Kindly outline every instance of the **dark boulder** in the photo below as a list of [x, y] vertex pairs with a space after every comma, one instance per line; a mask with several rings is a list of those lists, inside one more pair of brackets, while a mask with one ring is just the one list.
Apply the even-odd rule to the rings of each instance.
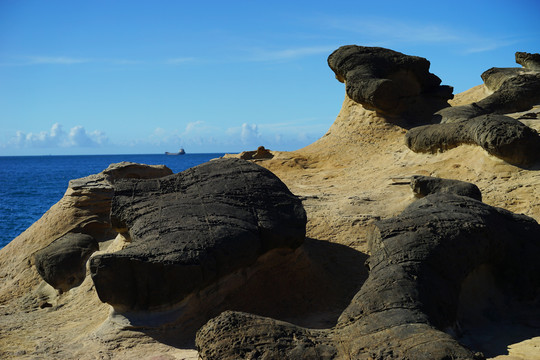
[[507, 297], [530, 301], [538, 298], [540, 283], [540, 263], [536, 260], [540, 254], [540, 225], [531, 218], [487, 205], [470, 197], [458, 195], [449, 190], [447, 193], [436, 191], [411, 204], [399, 216], [377, 222], [371, 241], [371, 256], [366, 263], [370, 271], [369, 277], [340, 317], [336, 326], [327, 330], [306, 329], [247, 314], [227, 312], [207, 323], [197, 334], [196, 343], [203, 358], [237, 359], [249, 354], [256, 354], [257, 358], [293, 358], [297, 348], [307, 349], [314, 359], [484, 359], [483, 355], [465, 347], [450, 334], [455, 334], [462, 285], [469, 275], [480, 268], [489, 268], [497, 285]]
[[406, 55], [395, 51], [383, 48], [348, 45], [339, 48], [328, 57], [328, 64], [340, 82], [345, 82], [347, 95], [356, 102], [361, 104], [368, 109], [375, 110], [383, 115], [404, 117], [415, 120], [424, 120], [431, 117], [434, 112], [448, 105], [447, 101], [453, 97], [451, 87], [445, 86], [440, 86], [441, 80], [435, 75], [429, 72], [430, 62], [424, 58]]
[[38, 272], [46, 282], [62, 293], [80, 285], [86, 277], [86, 263], [91, 254], [99, 249], [97, 241], [90, 235], [78, 233], [68, 233], [54, 241], [46, 247], [36, 252], [34, 255], [35, 264]]
[[517, 112], [527, 111], [534, 105], [540, 104], [540, 69], [536, 63], [540, 54], [532, 54], [516, 52], [516, 62], [524, 66], [521, 68], [491, 68], [484, 72], [481, 76], [485, 86], [494, 93], [473, 104], [444, 108], [435, 114], [435, 120], [442, 123], [457, 122], [468, 120], [486, 114], [507, 114]]
[[482, 199], [482, 194], [478, 187], [474, 184], [463, 181], [426, 176], [414, 175], [416, 176], [412, 176], [410, 185], [416, 197], [424, 197], [431, 194], [440, 193], [449, 193], [469, 197], [481, 201]]
[[413, 128], [408, 133], [406, 139], [407, 147], [416, 152], [426, 152], [443, 151], [457, 146], [461, 144], [476, 144], [481, 146], [491, 154], [511, 163], [519, 165], [529, 165], [540, 160], [540, 137], [537, 132], [518, 121], [501, 115], [517, 112], [527, 111], [535, 105], [540, 104], [540, 72], [538, 66], [538, 60], [539, 54], [530, 54], [517, 52], [515, 61], [522, 64], [525, 68], [492, 68], [482, 73], [482, 78], [486, 87], [494, 93], [479, 101], [466, 105], [445, 108], [435, 113], [433, 121], [440, 124], [429, 125]]
[[524, 52], [516, 52], [515, 55], [516, 63], [520, 64], [523, 68], [533, 70], [540, 71], [540, 54], [537, 53], [533, 54]]
[[219, 159], [170, 176], [151, 180], [120, 180], [115, 183], [115, 191], [112, 202], [111, 217], [112, 226], [132, 240], [125, 249], [114, 253], [98, 255], [92, 258], [90, 266], [93, 280], [100, 299], [110, 304], [118, 311], [161, 309], [178, 303], [191, 293], [238, 269], [254, 263], [260, 255], [272, 249], [281, 247], [296, 248], [303, 242], [305, 236], [306, 216], [300, 200], [271, 172], [250, 162], [238, 159]]
[[421, 126], [410, 129], [405, 136], [406, 145], [414, 152], [421, 152], [434, 153], [451, 149], [463, 144], [472, 144], [480, 146], [490, 154], [516, 165], [530, 165], [540, 160], [540, 136], [535, 130], [512, 118], [501, 115], [483, 115], [465, 121], [453, 122]]
[[299, 360], [310, 359], [325, 360], [336, 359], [337, 351], [330, 331], [307, 329], [285, 322], [241, 312], [226, 311], [217, 317], [212, 319], [197, 333], [196, 340], [199, 356], [203, 359], [235, 360], [240, 359], [276, 359]]

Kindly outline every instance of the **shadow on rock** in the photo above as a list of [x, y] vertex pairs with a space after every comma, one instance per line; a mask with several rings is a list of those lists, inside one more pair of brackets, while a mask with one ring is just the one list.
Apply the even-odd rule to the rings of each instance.
[[162, 312], [113, 312], [105, 325], [132, 331], [140, 331], [162, 343], [180, 348], [194, 347], [195, 332], [210, 319], [227, 310], [245, 312], [270, 317], [313, 329], [333, 328], [343, 310], [344, 310], [367, 277], [367, 270], [364, 263], [368, 256], [343, 245], [308, 238], [301, 247], [295, 250], [285, 249], [276, 249], [264, 255], [253, 265], [237, 271], [221, 279], [215, 283], [189, 296], [176, 306]]
[[[529, 302], [538, 305], [540, 284], [540, 265], [537, 260], [540, 255], [540, 226], [534, 219], [485, 204], [471, 197], [459, 195], [450, 190], [457, 188], [455, 182], [447, 185], [442, 181], [436, 186], [424, 186], [424, 197], [411, 204], [397, 217], [377, 221], [370, 242], [371, 255], [367, 261], [369, 276], [333, 328], [320, 330], [297, 326], [286, 322], [239, 312], [226, 312], [211, 320], [197, 332], [196, 343], [202, 359], [276, 358], [283, 359], [454, 359], [484, 359], [484, 355], [469, 348], [459, 338], [460, 309], [467, 308], [467, 284], [475, 272], [487, 266], [492, 270], [494, 288], [504, 295], [504, 304]], [[434, 180], [417, 178], [416, 182]], [[473, 304], [480, 303], [473, 295]]]

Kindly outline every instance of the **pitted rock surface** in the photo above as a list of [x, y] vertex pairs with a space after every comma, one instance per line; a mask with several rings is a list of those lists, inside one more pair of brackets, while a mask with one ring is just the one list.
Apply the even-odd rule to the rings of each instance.
[[[484, 359], [483, 355], [463, 346], [449, 334], [457, 320], [461, 285], [470, 274], [480, 267], [489, 266], [498, 285], [506, 295], [534, 301], [540, 284], [540, 264], [535, 260], [540, 254], [540, 225], [531, 218], [487, 205], [471, 197], [435, 191], [412, 204], [396, 217], [376, 222], [376, 229], [371, 240], [371, 256], [366, 263], [370, 271], [369, 277], [340, 317], [336, 326], [327, 330], [312, 330], [275, 322], [270, 319], [241, 313], [226, 312], [208, 322], [197, 334], [196, 342], [203, 359], [236, 359], [255, 352], [258, 358], [296, 358], [296, 349], [305, 348], [317, 359]], [[263, 344], [257, 348], [249, 344]]]
[[111, 201], [114, 190], [114, 183], [120, 179], [124, 178], [147, 179], [157, 178], [172, 174], [172, 171], [167, 167], [163, 165], [148, 165], [129, 162], [112, 163], [106, 169], [99, 173], [90, 175], [82, 178], [71, 180], [68, 188], [64, 197], [72, 202], [74, 207], [80, 210], [85, 216], [80, 216], [80, 223], [76, 228], [69, 231], [89, 234], [99, 241], [105, 240], [113, 238], [117, 234], [111, 229], [110, 218]]
[[410, 129], [405, 136], [406, 145], [413, 151], [434, 153], [451, 149], [463, 144], [472, 144], [480, 146], [489, 153], [510, 163], [520, 165], [529, 165], [540, 160], [540, 137], [535, 130], [516, 120], [507, 116], [497, 115], [484, 115], [462, 121], [420, 126]]
[[72, 288], [80, 285], [83, 281], [86, 275], [86, 262], [93, 252], [97, 251], [99, 248], [97, 241], [90, 235], [78, 233], [68, 233], [54, 241], [46, 247], [40, 250], [34, 255], [36, 267], [42, 278], [49, 284], [61, 292], [65, 292]]
[[110, 217], [111, 201], [114, 190], [114, 183], [120, 178], [154, 178], [172, 174], [171, 170], [163, 165], [148, 165], [125, 162], [111, 164], [106, 169], [100, 173], [77, 179], [71, 180], [68, 188], [60, 203], [64, 209], [69, 209], [70, 215], [69, 221], [65, 221], [65, 215], [61, 213], [55, 215], [56, 220], [61, 224], [57, 230], [62, 235], [56, 235], [56, 238], [40, 238], [39, 241], [47, 243], [34, 254], [35, 265], [40, 276], [48, 283], [61, 292], [65, 292], [72, 288], [81, 285], [86, 275], [86, 263], [91, 254], [99, 249], [99, 242], [112, 239], [117, 235], [111, 228]]
[[392, 116], [400, 116], [412, 119], [430, 117], [435, 111], [448, 106], [447, 100], [452, 99], [452, 87], [446, 86], [440, 86], [441, 80], [435, 75], [429, 72], [430, 62], [424, 58], [406, 55], [392, 50], [376, 47], [367, 47], [351, 45], [341, 47], [332, 53], [328, 59], [328, 64], [340, 82], [345, 82], [347, 95], [356, 102], [362, 104], [365, 108], [375, 110], [382, 114]]
[[280, 247], [297, 248], [303, 241], [305, 236], [306, 216], [300, 200], [271, 172], [248, 161], [237, 159], [219, 159], [164, 178], [149, 180], [123, 180], [115, 182], [115, 193], [112, 201], [111, 220], [114, 227], [132, 240], [128, 247], [115, 253], [97, 255], [91, 259], [91, 273], [100, 299], [120, 311], [158, 309], [178, 303], [189, 294], [211, 283], [220, 277], [240, 268], [251, 264], [262, 254], [271, 249]]
[[444, 179], [435, 177], [415, 175], [416, 176], [412, 176], [410, 185], [416, 197], [423, 197], [431, 194], [440, 193], [449, 193], [457, 195], [466, 196], [482, 202], [482, 194], [478, 187], [474, 184], [468, 182], [450, 179]]
[[476, 144], [484, 148], [489, 153], [510, 163], [527, 166], [540, 161], [540, 135], [533, 129], [514, 119], [503, 114], [526, 111], [536, 105], [540, 104], [540, 69], [538, 59], [540, 55], [516, 52], [516, 61], [524, 68], [492, 68], [482, 73], [482, 78], [486, 87], [494, 93], [477, 102], [471, 104], [445, 108], [434, 114], [434, 120], [440, 123], [413, 128], [406, 136], [407, 147], [416, 152], [431, 152], [447, 150], [462, 144]]

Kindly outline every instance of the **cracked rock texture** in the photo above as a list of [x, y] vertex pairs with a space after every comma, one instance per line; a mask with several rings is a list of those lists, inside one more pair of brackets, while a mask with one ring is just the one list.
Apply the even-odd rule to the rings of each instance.
[[110, 304], [118, 311], [146, 310], [163, 308], [178, 303], [191, 293], [240, 268], [253, 264], [259, 256], [272, 249], [284, 247], [294, 249], [301, 245], [305, 236], [306, 215], [301, 203], [273, 173], [257, 165], [240, 159], [220, 159], [192, 168], [180, 173], [157, 179], [116, 181], [112, 203], [111, 220], [114, 227], [129, 238], [130, 242], [125, 249], [114, 253], [97, 255], [90, 260], [90, 268], [97, 292], [101, 300]]
[[388, 116], [400, 116], [411, 119], [428, 117], [434, 112], [448, 105], [447, 100], [452, 98], [452, 87], [446, 86], [440, 86], [441, 80], [435, 75], [429, 72], [430, 62], [424, 58], [406, 55], [392, 50], [376, 47], [367, 47], [352, 45], [347, 45], [339, 48], [328, 57], [328, 64], [335, 74], [337, 79], [346, 84], [346, 93], [353, 100], [367, 108]]

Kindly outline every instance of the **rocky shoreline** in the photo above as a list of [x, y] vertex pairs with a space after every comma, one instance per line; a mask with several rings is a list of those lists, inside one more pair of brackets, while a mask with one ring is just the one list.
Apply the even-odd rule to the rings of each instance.
[[429, 72], [429, 60], [379, 48], [344, 46], [330, 55], [328, 62], [338, 80], [345, 83], [346, 95], [340, 114], [325, 136], [308, 147], [290, 153], [263, 149], [215, 160], [175, 175], [168, 168], [129, 163], [114, 164], [101, 173], [72, 181], [63, 198], [36, 223], [0, 251], [0, 358], [159, 359], [397, 359], [531, 359], [540, 358], [540, 273], [536, 259], [540, 253], [540, 124], [540, 76], [538, 54], [515, 53], [520, 68], [487, 70], [482, 77], [485, 84], [453, 97], [451, 89]]

